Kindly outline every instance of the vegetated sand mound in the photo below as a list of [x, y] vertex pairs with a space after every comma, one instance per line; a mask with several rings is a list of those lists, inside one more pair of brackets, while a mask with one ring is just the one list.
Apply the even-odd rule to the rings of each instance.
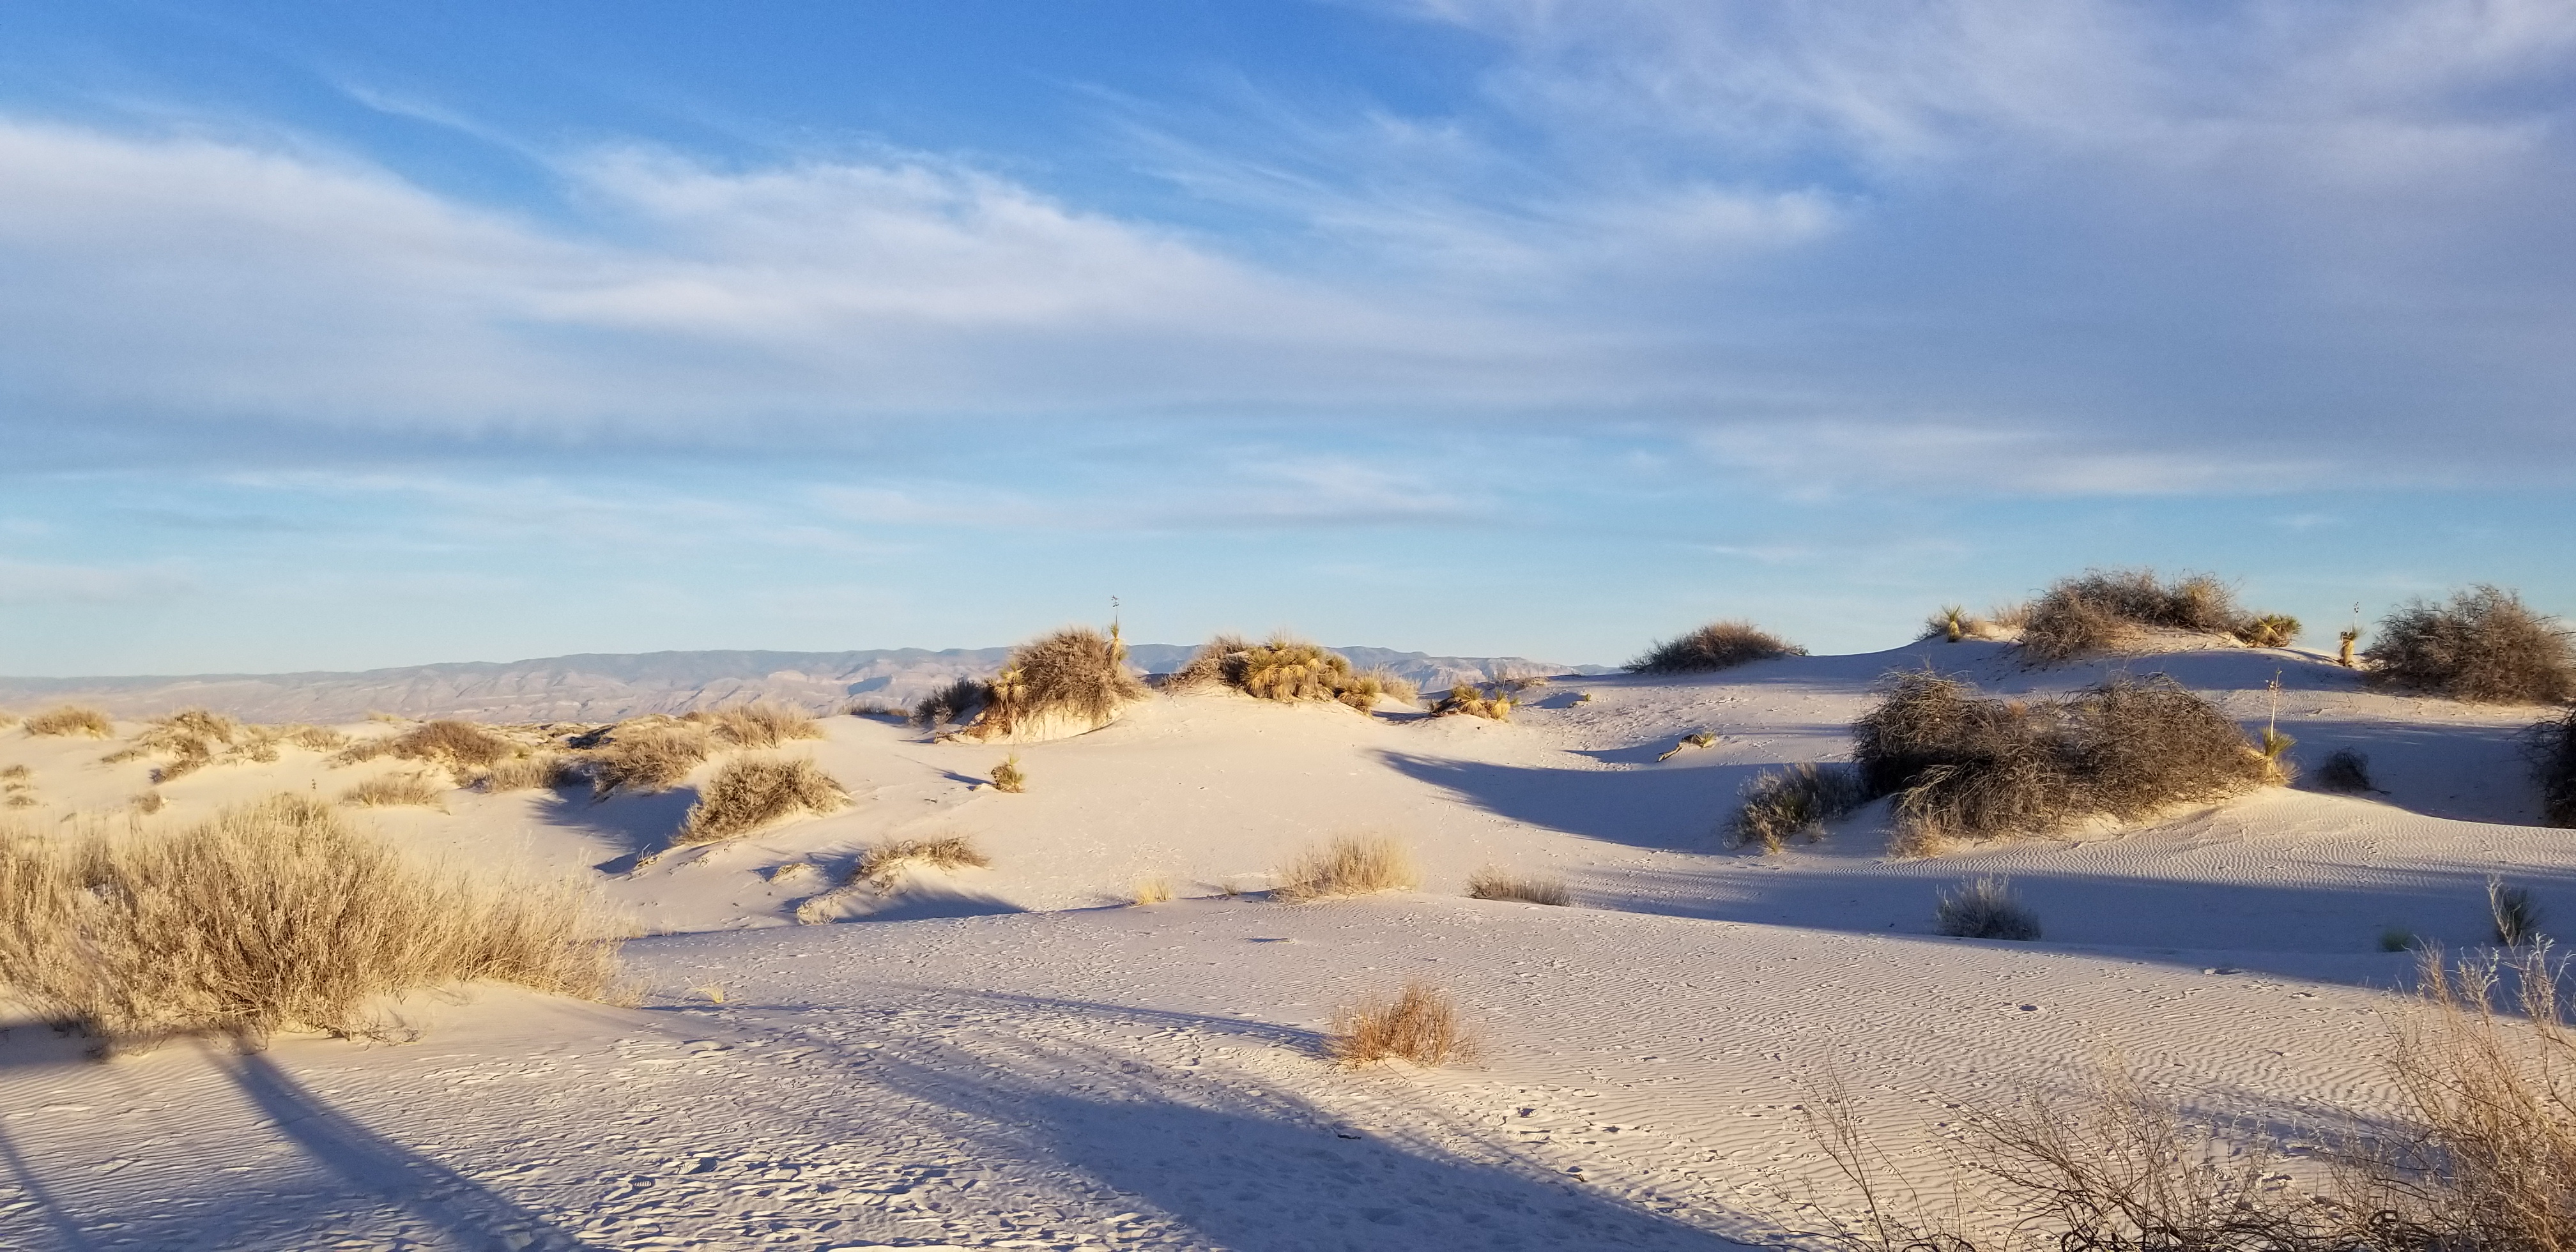
[[1035, 743], [1087, 734], [1113, 722], [1126, 706], [1146, 698], [1148, 690], [1126, 667], [1126, 650], [1113, 633], [1107, 637], [1087, 628], [1067, 628], [1017, 648], [987, 686], [984, 706], [973, 722], [956, 732], [958, 738], [983, 743]]
[[[139, 1244], [298, 1246], [401, 1238], [412, 1218], [314, 1161], [315, 1128], [362, 1126], [327, 1145], [368, 1168], [442, 1169], [512, 1207], [475, 1212], [497, 1229], [616, 1247], [657, 1238], [749, 1247], [790, 1228], [820, 1247], [1052, 1240], [1166, 1249], [1279, 1246], [1324, 1219], [1360, 1247], [1605, 1246], [1709, 1248], [1811, 1222], [1800, 1201], [1847, 1202], [1797, 1114], [1827, 1064], [1853, 1076], [1850, 1107], [1896, 1166], [1936, 1170], [1948, 1101], [2073, 1088], [2105, 1048], [2153, 1058], [2177, 1090], [2252, 1116], [2389, 1105], [2374, 1057], [2411, 940], [2471, 947], [2488, 937], [2486, 876], [2530, 891], [2546, 929], [2576, 915], [2576, 852], [2540, 816], [2519, 736], [2534, 714], [2379, 693], [2335, 665], [2239, 648], [2162, 655], [2158, 667], [2249, 734], [2276, 716], [2297, 760], [2366, 753], [2372, 794], [2273, 789], [2120, 830], [1999, 845], [1929, 862], [1886, 859], [1888, 805], [1867, 805], [1772, 856], [1730, 850], [1720, 827], [1749, 778], [1798, 763], [1840, 761], [1887, 673], [1931, 667], [2035, 706], [2101, 684], [2134, 662], [2116, 657], [2029, 670], [2008, 646], [1971, 639], [1856, 657], [1778, 658], [1745, 676], [1559, 678], [1508, 721], [1363, 719], [1340, 707], [1184, 696], [1129, 705], [1094, 734], [1006, 747], [841, 716], [798, 745], [852, 802], [630, 870], [633, 855], [666, 841], [721, 767], [711, 760], [663, 791], [449, 790], [444, 808], [368, 809], [362, 819], [408, 851], [580, 871], [657, 937], [625, 945], [640, 1007], [575, 1006], [500, 992], [415, 1006], [437, 1024], [422, 1047], [361, 1049], [284, 1036], [254, 1059], [176, 1047], [114, 1067], [15, 1063], [61, 1045], [31, 1029], [0, 1039], [0, 1103], [25, 1177], [47, 1182], [71, 1227], [113, 1219]], [[1339, 1011], [1400, 996], [1416, 980], [1445, 996], [1483, 1049], [1482, 1068], [1336, 1070], [1323, 1047]], [[0, 768], [25, 767], [24, 838], [56, 838], [76, 813], [123, 815], [154, 762], [99, 763], [113, 744], [0, 735]], [[173, 779], [146, 830], [179, 830], [247, 797], [339, 791], [381, 770], [297, 751]], [[1299, 852], [1360, 829], [1402, 840], [1420, 887], [1297, 907], [1264, 898]], [[869, 855], [965, 839], [989, 867], [892, 875], [835, 925], [795, 926], [798, 904], [865, 878]], [[2000, 878], [2041, 939], [1943, 937], [1940, 901]], [[216, 1155], [244, 1167], [202, 1205], [170, 1207], [167, 1180]], [[1566, 908], [1468, 896], [1499, 878], [1564, 885]], [[981, 782], [1008, 752], [1021, 756], [1030, 790], [1003, 796]], [[1168, 883], [1172, 900], [1135, 908], [1141, 882]]]

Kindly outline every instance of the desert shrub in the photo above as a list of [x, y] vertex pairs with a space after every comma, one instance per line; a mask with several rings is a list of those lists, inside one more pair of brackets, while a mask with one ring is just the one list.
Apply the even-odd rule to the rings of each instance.
[[620, 724], [610, 729], [605, 742], [588, 750], [589, 772], [595, 792], [602, 797], [620, 791], [661, 791], [676, 785], [715, 751], [713, 736], [701, 726], [648, 717]]
[[847, 792], [809, 759], [745, 758], [728, 761], [702, 790], [700, 800], [688, 810], [673, 846], [694, 846], [735, 837], [802, 813], [826, 814], [848, 804]]
[[1337, 701], [1366, 714], [1384, 697], [1410, 703], [1419, 697], [1410, 683], [1382, 671], [1357, 672], [1347, 658], [1313, 643], [1279, 635], [1257, 645], [1233, 636], [1218, 636], [1198, 650], [1181, 669], [1163, 681], [1165, 691], [1180, 692], [1225, 688], [1280, 702]]
[[2231, 633], [2248, 646], [2262, 648], [2284, 648], [2295, 642], [2302, 632], [2302, 625], [2295, 617], [2279, 614], [2264, 614], [2250, 617], [2235, 627]]
[[156, 790], [148, 790], [133, 797], [131, 803], [136, 811], [144, 815], [158, 814], [166, 805], [166, 799]]
[[1940, 638], [1953, 643], [1970, 639], [2004, 640], [2013, 638], [2027, 616], [2028, 605], [2012, 605], [1992, 609], [1984, 616], [1971, 615], [1962, 605], [1946, 605], [1926, 618], [1920, 639]]
[[1478, 871], [1470, 877], [1468, 894], [1475, 899], [1517, 901], [1550, 906], [1569, 905], [1570, 896], [1562, 880], [1552, 875], [1519, 875], [1489, 867]]
[[1693, 673], [1721, 670], [1757, 661], [1783, 657], [1807, 655], [1807, 649], [1781, 639], [1742, 619], [1711, 623], [1678, 638], [1650, 644], [1645, 653], [1625, 667], [1631, 672], [1647, 674]]
[[808, 713], [767, 702], [753, 702], [706, 711], [704, 720], [718, 737], [736, 746], [748, 748], [775, 748], [788, 741], [821, 739], [824, 733], [818, 722]]
[[420, 865], [349, 829], [329, 808], [306, 797], [288, 795], [236, 809], [174, 835], [42, 840], [0, 836], [0, 897], [14, 923], [0, 929], [0, 984], [55, 1021], [84, 1027], [115, 1046], [192, 1033], [231, 1033], [254, 1041], [283, 1028], [371, 1036], [385, 1029], [367, 1010], [373, 997], [459, 981], [499, 980], [558, 994], [597, 997], [609, 991], [614, 970], [614, 931], [590, 893], [574, 884], [511, 883]]
[[918, 867], [946, 870], [989, 867], [992, 862], [965, 837], [952, 835], [926, 839], [894, 839], [866, 847], [843, 882], [800, 902], [794, 914], [799, 924], [819, 924], [830, 920], [848, 900], [861, 895], [883, 895], [895, 892], [906, 872]]
[[2170, 583], [2159, 580], [2152, 570], [2097, 570], [2055, 583], [2028, 607], [2019, 641], [2025, 657], [2042, 664], [2053, 664], [2091, 653], [2116, 650], [2134, 645], [2144, 631], [2154, 629], [2231, 636], [2258, 619], [2242, 611], [2228, 587], [2210, 575], [2192, 575]]
[[1896, 676], [1881, 703], [1854, 725], [1855, 762], [1868, 795], [1895, 795], [1900, 843], [1908, 850], [1927, 851], [1950, 839], [1982, 840], [2047, 832], [2073, 820], [2099, 815], [2137, 821], [2171, 804], [2211, 799], [2260, 785], [2270, 776], [2268, 763], [2222, 712], [2168, 677], [2120, 678], [2062, 698], [2027, 702], [1979, 698], [1965, 683], [1925, 672]]
[[2563, 827], [2576, 827], [2576, 709], [2568, 714], [2539, 723], [2527, 732], [2525, 740], [2526, 755], [2542, 794], [2544, 815], [2550, 823]]
[[986, 704], [992, 694], [989, 685], [980, 679], [959, 678], [925, 696], [916, 706], [911, 715], [914, 722], [924, 727], [935, 729], [943, 724], [965, 721]]
[[2490, 876], [2486, 884], [2494, 943], [2507, 947], [2524, 947], [2540, 939], [2538, 908], [2528, 889], [2506, 885], [2500, 878]]
[[2376, 641], [2361, 655], [2371, 664], [2371, 680], [2385, 686], [2471, 702], [2553, 704], [2576, 698], [2576, 655], [2565, 627], [2525, 606], [2515, 593], [2488, 584], [2457, 592], [2446, 605], [2418, 601], [2395, 610], [2380, 622]]
[[1169, 902], [1173, 897], [1173, 886], [1167, 877], [1150, 877], [1136, 881], [1130, 894], [1133, 903], [1141, 906]]
[[2039, 940], [2042, 930], [2036, 917], [2013, 896], [2008, 878], [1988, 876], [1971, 879], [1939, 895], [1936, 906], [1936, 923], [1939, 933], [1953, 937], [2025, 941]]
[[340, 803], [367, 807], [424, 806], [441, 807], [444, 790], [421, 773], [392, 773], [365, 780], [350, 787], [341, 794]]
[[302, 724], [291, 724], [280, 729], [285, 740], [300, 748], [316, 751], [334, 751], [345, 747], [350, 740], [347, 734], [335, 728]]
[[2344, 748], [2329, 754], [2315, 771], [2315, 780], [2320, 789], [2343, 794], [2360, 794], [2375, 791], [2368, 768], [2368, 758], [2356, 750]]
[[1445, 993], [1419, 981], [1408, 982], [1392, 1000], [1372, 997], [1338, 1011], [1325, 1047], [1328, 1055], [1340, 1065], [1355, 1067], [1397, 1058], [1419, 1065], [1433, 1066], [1474, 1060], [1479, 1046], [1459, 1022], [1454, 1004]]
[[35, 736], [79, 736], [97, 739], [113, 737], [113, 724], [106, 714], [91, 708], [69, 705], [26, 717], [23, 724], [26, 733]]
[[1322, 848], [1311, 850], [1279, 872], [1273, 898], [1293, 903], [1411, 889], [1419, 884], [1419, 874], [1402, 843], [1386, 835], [1356, 834], [1340, 836]]
[[1802, 763], [1764, 772], [1747, 782], [1731, 824], [1732, 842], [1737, 847], [1758, 845], [1768, 852], [1780, 851], [1790, 838], [1821, 839], [1826, 824], [1851, 812], [1869, 799], [1858, 772], [1846, 765]]
[[1432, 717], [1473, 716], [1495, 721], [1508, 721], [1512, 710], [1517, 704], [1514, 694], [1495, 686], [1460, 683], [1453, 686], [1448, 694], [1434, 704], [1430, 712]]
[[470, 776], [518, 753], [518, 744], [484, 726], [456, 720], [433, 720], [396, 734], [352, 743], [334, 758], [334, 764], [345, 765], [385, 757], [434, 763], [446, 767], [461, 783]]
[[582, 782], [582, 776], [568, 759], [553, 753], [537, 753], [513, 757], [495, 763], [480, 777], [479, 784], [486, 792], [498, 793], [532, 789], [565, 787]]
[[995, 789], [1001, 792], [1015, 794], [1025, 792], [1028, 777], [1018, 764], [1019, 759], [1015, 753], [993, 767], [989, 775]]
[[1110, 720], [1122, 705], [1145, 697], [1149, 693], [1125, 666], [1126, 649], [1114, 631], [1108, 636], [1080, 627], [1061, 630], [1015, 649], [989, 684], [985, 707], [968, 730], [970, 737], [991, 738], [1022, 734], [1044, 736], [1097, 726]]

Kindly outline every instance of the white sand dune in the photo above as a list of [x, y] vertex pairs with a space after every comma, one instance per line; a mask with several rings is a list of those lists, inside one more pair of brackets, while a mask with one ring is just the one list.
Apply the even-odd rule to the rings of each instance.
[[[652, 936], [627, 945], [635, 1006], [579, 1005], [490, 988], [403, 1004], [424, 1037], [401, 1047], [290, 1038], [257, 1055], [186, 1043], [101, 1065], [36, 1025], [0, 1040], [0, 1248], [591, 1247], [1687, 1248], [1772, 1237], [1839, 1193], [1796, 1110], [1828, 1067], [1845, 1075], [1865, 1123], [1899, 1165], [1925, 1169], [1955, 1102], [2071, 1089], [2114, 1054], [2157, 1084], [2288, 1125], [2320, 1107], [2381, 1108], [2382, 1016], [2414, 958], [2379, 950], [2392, 927], [2456, 946], [2483, 941], [2488, 874], [2532, 888], [2546, 918], [2576, 917], [2576, 837], [2540, 826], [2514, 735], [2538, 714], [2379, 695], [2312, 655], [2200, 650], [2031, 672], [1990, 644], [1766, 662], [1707, 677], [1562, 679], [1504, 724], [1270, 705], [1235, 696], [1159, 697], [1094, 735], [1013, 748], [941, 743], [889, 722], [839, 717], [807, 752], [855, 796], [844, 811], [631, 868], [670, 836], [693, 794], [449, 793], [446, 810], [361, 810], [388, 838], [437, 854], [595, 876]], [[1914, 861], [1888, 859], [1883, 804], [1775, 857], [1726, 850], [1717, 831], [1742, 783], [1768, 765], [1835, 758], [1883, 674], [1928, 663], [2016, 694], [2078, 687], [2116, 668], [2172, 672], [2253, 727], [2273, 714], [2311, 762], [2338, 746], [2367, 751], [2382, 794], [2359, 798], [2278, 789], [2138, 827]], [[1416, 977], [1451, 990], [1488, 1046], [1478, 1067], [1337, 1071], [1317, 1054], [1336, 1007]], [[1422, 891], [1291, 907], [1255, 895], [1294, 853], [1337, 832], [1399, 836], [1422, 865]], [[111, 744], [31, 738], [0, 733], [0, 763], [32, 767], [37, 829], [73, 829], [146, 787], [146, 764], [97, 765]], [[918, 876], [891, 898], [857, 892], [836, 925], [795, 925], [795, 912], [876, 840], [967, 835], [994, 866]], [[338, 768], [294, 749], [273, 766], [215, 766], [163, 786], [166, 825], [280, 790], [336, 791], [390, 763]], [[1933, 933], [1934, 895], [1965, 876], [2007, 873], [2047, 928], [2036, 944], [1955, 940]], [[1563, 877], [1575, 908], [1464, 899], [1466, 876], [1485, 865]], [[975, 785], [1008, 752], [1031, 776], [1025, 795]], [[1145, 878], [1168, 878], [1181, 900], [1126, 905]], [[1700, 729], [1716, 743], [1655, 759]]]

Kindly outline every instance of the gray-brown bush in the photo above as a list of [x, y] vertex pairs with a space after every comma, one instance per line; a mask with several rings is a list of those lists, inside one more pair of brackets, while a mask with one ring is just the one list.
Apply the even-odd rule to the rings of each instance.
[[2026, 941], [2041, 939], [2042, 929], [2036, 915], [2020, 903], [2011, 890], [2009, 879], [1998, 876], [1984, 876], [1964, 882], [1937, 896], [1935, 913], [1936, 927], [1940, 934], [1953, 937]]
[[235, 809], [176, 834], [43, 839], [0, 830], [0, 898], [13, 923], [0, 929], [0, 986], [60, 1024], [82, 1026], [114, 1048], [190, 1033], [232, 1033], [251, 1042], [286, 1029], [373, 1036], [386, 1028], [369, 1010], [374, 997], [458, 981], [499, 980], [559, 994], [599, 998], [612, 987], [616, 930], [592, 893], [574, 884], [517, 883], [425, 866], [349, 829], [331, 809], [307, 797], [287, 795]]
[[912, 711], [911, 718], [917, 724], [934, 729], [942, 724], [963, 721], [983, 707], [990, 697], [990, 687], [982, 680], [961, 677], [925, 696]]
[[1793, 837], [1812, 841], [1823, 836], [1826, 824], [1847, 815], [1870, 798], [1857, 771], [1848, 765], [1801, 763], [1756, 775], [1743, 789], [1740, 804], [1731, 822], [1732, 843], [1739, 847], [1758, 845], [1767, 852], [1778, 852]]
[[2446, 605], [2415, 601], [2392, 612], [2380, 621], [2374, 643], [2360, 655], [2370, 664], [2370, 681], [2392, 688], [2479, 703], [2557, 704], [2576, 697], [2576, 652], [2565, 627], [2526, 606], [2516, 593], [2488, 584], [2457, 592]]
[[716, 750], [713, 736], [702, 726], [656, 716], [622, 722], [611, 728], [604, 743], [588, 750], [589, 771], [595, 793], [602, 797], [621, 791], [661, 791], [676, 785]]
[[1419, 875], [1409, 854], [1400, 842], [1387, 835], [1362, 833], [1339, 836], [1321, 848], [1311, 850], [1281, 870], [1272, 897], [1283, 902], [1296, 903], [1410, 889], [1419, 885]]
[[710, 710], [694, 715], [708, 725], [718, 737], [736, 746], [762, 749], [778, 747], [785, 742], [823, 738], [823, 731], [816, 719], [806, 712], [763, 701], [753, 702]]
[[67, 705], [27, 717], [23, 724], [26, 733], [35, 736], [80, 736], [98, 739], [113, 737], [113, 724], [106, 714], [91, 708]]
[[1743, 619], [1713, 622], [1676, 639], [1651, 643], [1645, 653], [1625, 666], [1630, 672], [1648, 674], [1690, 673], [1721, 670], [1761, 660], [1807, 655], [1807, 649], [1782, 639]]
[[1348, 1068], [1399, 1058], [1419, 1065], [1432, 1066], [1471, 1061], [1480, 1053], [1476, 1039], [1460, 1024], [1454, 1004], [1447, 994], [1419, 980], [1408, 982], [1393, 999], [1368, 998], [1337, 1011], [1326, 1047], [1329, 1057]]
[[848, 804], [847, 792], [808, 758], [742, 758], [727, 762], [706, 785], [698, 802], [691, 807], [673, 841], [674, 846], [694, 846], [739, 836], [801, 813], [827, 814]]
[[1569, 905], [1570, 896], [1562, 879], [1552, 875], [1516, 874], [1487, 866], [1470, 876], [1468, 894], [1475, 899], [1516, 901], [1549, 906]]
[[2054, 583], [2030, 605], [2021, 626], [2020, 645], [2024, 657], [2039, 664], [2056, 664], [2083, 655], [2132, 647], [2148, 629], [2230, 636], [2259, 627], [2267, 638], [2285, 628], [2295, 637], [2297, 622], [2277, 615], [2256, 616], [2243, 611], [2229, 587], [2211, 575], [2190, 575], [2169, 583], [2159, 579], [2151, 569], [2095, 570]]
[[2043, 833], [2094, 815], [2138, 821], [2172, 804], [2213, 799], [2262, 785], [2270, 775], [2265, 758], [2221, 711], [2166, 676], [2124, 677], [2063, 697], [2024, 702], [1981, 698], [1965, 683], [1925, 672], [1893, 677], [1883, 701], [1854, 725], [1855, 762], [1868, 795], [1895, 795], [1900, 850], [1924, 852], [1953, 839], [1975, 841]]
[[2321, 789], [2341, 794], [2362, 794], [2376, 791], [2370, 774], [2367, 756], [2353, 749], [2343, 748], [2330, 753], [2315, 771], [2314, 780]]
[[1064, 629], [1016, 648], [987, 686], [987, 698], [981, 713], [962, 735], [985, 739], [1025, 735], [1048, 737], [1090, 728], [1108, 721], [1123, 705], [1147, 697], [1146, 687], [1126, 668], [1124, 642], [1086, 627]]
[[2527, 756], [2542, 795], [2544, 814], [2549, 822], [2560, 827], [2576, 827], [2576, 709], [2565, 715], [2545, 721], [2531, 728], [2526, 739]]

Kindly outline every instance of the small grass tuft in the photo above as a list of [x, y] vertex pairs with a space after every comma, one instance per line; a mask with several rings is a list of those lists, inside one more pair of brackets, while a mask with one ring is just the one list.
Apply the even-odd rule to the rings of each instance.
[[1849, 814], [1869, 799], [1858, 772], [1848, 765], [1801, 763], [1759, 774], [1745, 785], [1739, 807], [1731, 822], [1732, 843], [1737, 847], [1760, 846], [1766, 853], [1781, 851], [1790, 838], [1812, 841], [1822, 838], [1826, 824]]
[[1411, 981], [1393, 999], [1367, 998], [1336, 1013], [1325, 1051], [1337, 1064], [1354, 1068], [1391, 1059], [1401, 1059], [1417, 1065], [1436, 1066], [1473, 1061], [1480, 1052], [1478, 1043], [1459, 1021], [1455, 1005], [1447, 994], [1421, 981]]
[[2364, 653], [2373, 683], [2404, 691], [2443, 696], [2467, 702], [2502, 704], [2558, 704], [2576, 697], [2576, 655], [2567, 628], [2524, 605], [2516, 593], [2489, 584], [2457, 592], [2446, 605], [2416, 601], [2391, 613], [2379, 623], [2377, 640]]
[[148, 790], [133, 797], [131, 804], [135, 811], [144, 815], [151, 815], [159, 813], [166, 807], [167, 801], [157, 790]]
[[2247, 646], [2259, 648], [2286, 648], [2296, 641], [2302, 632], [2301, 623], [2294, 617], [2281, 614], [2264, 614], [2250, 617], [2231, 632]]
[[1468, 894], [1475, 899], [1516, 901], [1549, 906], [1566, 906], [1571, 900], [1562, 879], [1552, 875], [1520, 875], [1487, 866], [1470, 876]]
[[1515, 693], [1496, 684], [1479, 685], [1460, 683], [1453, 686], [1446, 696], [1434, 704], [1430, 712], [1432, 717], [1469, 716], [1495, 721], [1508, 721], [1517, 702]]
[[1019, 757], [1015, 753], [994, 766], [989, 774], [993, 787], [1003, 793], [1016, 794], [1024, 792], [1028, 781], [1026, 773], [1019, 767]]
[[1323, 848], [1311, 850], [1281, 871], [1272, 897], [1290, 904], [1416, 888], [1421, 880], [1408, 852], [1398, 840], [1382, 834], [1348, 834], [1337, 838]]
[[1138, 880], [1134, 885], [1130, 896], [1134, 905], [1143, 906], [1169, 902], [1173, 897], [1173, 886], [1168, 878], [1158, 876]]
[[427, 806], [443, 808], [444, 789], [419, 772], [385, 774], [355, 784], [340, 795], [340, 803], [365, 807]]
[[2491, 876], [2486, 884], [2494, 942], [2500, 946], [2517, 948], [2531, 945], [2540, 939], [2540, 912], [2528, 889], [2507, 885], [2498, 877]]
[[816, 719], [806, 712], [762, 700], [704, 711], [702, 720], [719, 739], [738, 747], [760, 749], [775, 748], [792, 741], [820, 739], [825, 734]]
[[479, 784], [486, 792], [498, 793], [534, 789], [550, 789], [578, 785], [585, 780], [571, 760], [555, 753], [534, 753], [512, 757], [494, 764], [480, 777]]
[[697, 846], [737, 837], [802, 813], [828, 814], [848, 804], [847, 792], [808, 758], [745, 758], [728, 761], [705, 786], [697, 803], [690, 808], [673, 840], [673, 847]]
[[23, 724], [26, 733], [32, 736], [83, 737], [98, 739], [113, 737], [113, 724], [106, 714], [91, 708], [67, 705], [27, 717]]
[[1936, 907], [1936, 922], [1939, 933], [1954, 937], [2019, 941], [2033, 941], [2042, 937], [2038, 918], [2013, 897], [2008, 878], [1988, 876], [1971, 879], [1940, 895]]
[[1718, 671], [1757, 661], [1808, 654], [1806, 648], [1786, 641], [1742, 619], [1711, 623], [1676, 639], [1652, 643], [1645, 653], [1625, 667], [1631, 672], [1645, 674], [1674, 674]]

